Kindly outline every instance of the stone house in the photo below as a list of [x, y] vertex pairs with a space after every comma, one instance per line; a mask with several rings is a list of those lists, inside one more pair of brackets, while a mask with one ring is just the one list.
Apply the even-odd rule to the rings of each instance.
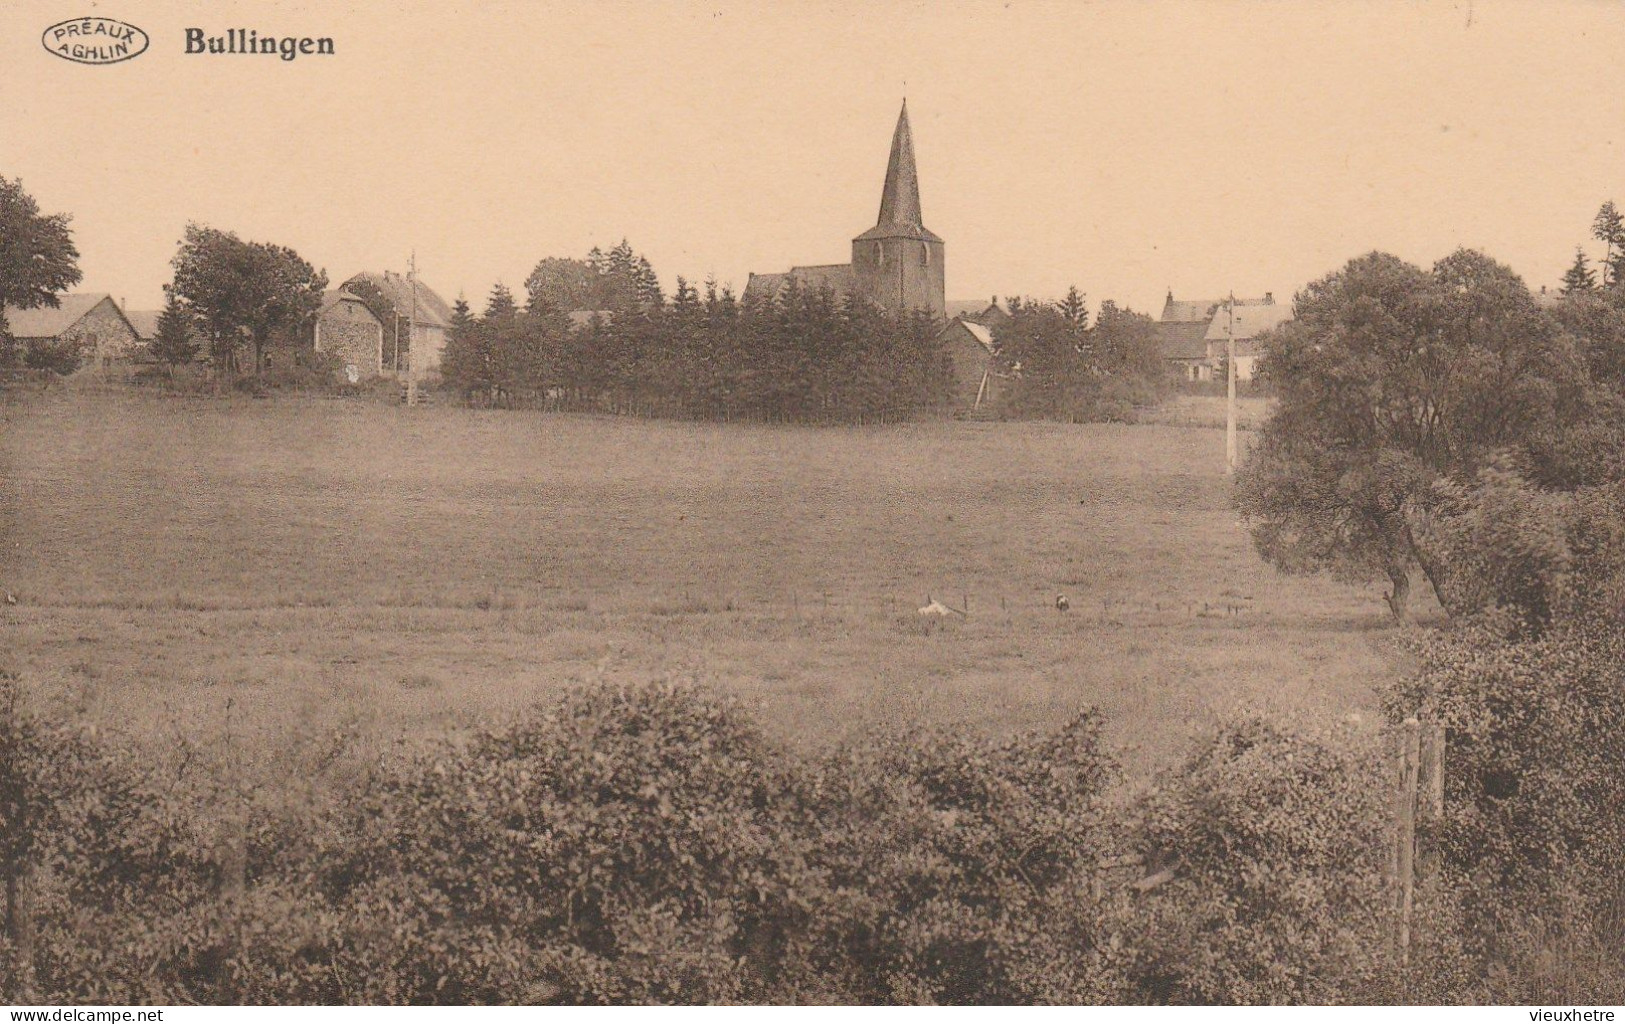
[[28, 309], [6, 306], [4, 313], [8, 331], [25, 353], [31, 345], [72, 345], [78, 348], [81, 359], [79, 373], [122, 374], [130, 371], [140, 346], [139, 334], [118, 304], [107, 293], [68, 293], [59, 297], [59, 306]]
[[324, 292], [323, 302], [313, 327], [312, 348], [316, 353], [329, 353], [337, 357], [342, 375], [351, 382], [382, 375], [384, 368], [384, 325], [359, 297], [341, 288]]
[[440, 295], [413, 275], [404, 275], [387, 270], [382, 272], [364, 271], [353, 276], [339, 286], [342, 291], [363, 282], [376, 287], [395, 311], [395, 323], [384, 322], [385, 340], [384, 372], [404, 375], [414, 371], [426, 375], [438, 373], [451, 327], [451, 308]]

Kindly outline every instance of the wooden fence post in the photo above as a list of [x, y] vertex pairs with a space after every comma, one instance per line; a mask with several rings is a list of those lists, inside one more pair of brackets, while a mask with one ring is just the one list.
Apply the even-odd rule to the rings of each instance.
[[1401, 761], [1395, 853], [1392, 863], [1396, 870], [1397, 947], [1401, 963], [1408, 963], [1409, 957], [1415, 880], [1416, 818], [1418, 786], [1420, 727], [1417, 719], [1412, 717], [1405, 720], [1401, 735]]
[[1437, 846], [1437, 830], [1444, 814], [1444, 759], [1446, 736], [1442, 723], [1430, 719], [1421, 725], [1417, 818], [1422, 824], [1421, 835], [1417, 847], [1417, 880], [1424, 886], [1436, 875], [1439, 861]]

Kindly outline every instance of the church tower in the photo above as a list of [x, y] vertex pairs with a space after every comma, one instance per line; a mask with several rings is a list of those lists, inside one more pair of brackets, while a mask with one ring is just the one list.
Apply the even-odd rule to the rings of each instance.
[[927, 310], [940, 320], [945, 314], [944, 241], [923, 225], [917, 171], [905, 99], [895, 128], [877, 224], [852, 240], [852, 269], [856, 285], [865, 296], [890, 311]]

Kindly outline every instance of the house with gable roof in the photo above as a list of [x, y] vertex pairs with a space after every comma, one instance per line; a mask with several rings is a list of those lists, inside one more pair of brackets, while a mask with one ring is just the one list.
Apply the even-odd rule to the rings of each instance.
[[91, 371], [105, 373], [129, 368], [139, 350], [140, 340], [137, 331], [118, 304], [106, 293], [68, 293], [59, 297], [59, 306], [24, 309], [10, 305], [3, 308], [7, 330], [22, 351], [68, 345], [77, 348], [80, 356], [80, 373]]

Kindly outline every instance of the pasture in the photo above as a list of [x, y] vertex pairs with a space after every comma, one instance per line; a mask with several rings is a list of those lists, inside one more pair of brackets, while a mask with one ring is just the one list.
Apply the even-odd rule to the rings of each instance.
[[[580, 682], [695, 677], [738, 695], [771, 731], [797, 745], [821, 746], [866, 727], [965, 721], [997, 733], [1053, 723], [1085, 705], [1099, 706], [1134, 778], [1180, 754], [1189, 735], [1221, 716], [1249, 708], [1308, 724], [1374, 719], [1373, 687], [1404, 669], [1377, 588], [1279, 577], [1258, 559], [1227, 503], [1222, 431], [1200, 426], [937, 423], [871, 428], [744, 427], [298, 398], [216, 400], [60, 393], [0, 397], [0, 584], [18, 603], [0, 606], [0, 667], [19, 672], [98, 720], [155, 743], [177, 730], [197, 738], [226, 730], [270, 751], [293, 737], [343, 728], [379, 745], [462, 726]], [[968, 614], [928, 620], [915, 613], [929, 596]]]

